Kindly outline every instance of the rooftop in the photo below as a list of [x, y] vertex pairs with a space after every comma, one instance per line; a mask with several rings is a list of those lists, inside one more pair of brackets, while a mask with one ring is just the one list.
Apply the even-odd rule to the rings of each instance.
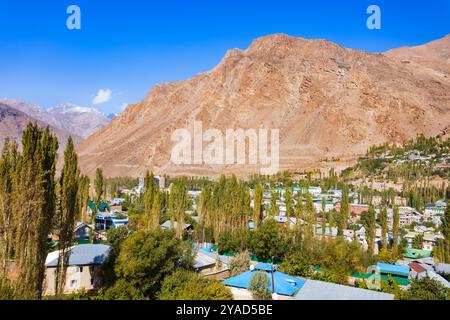
[[256, 265], [253, 270], [249, 270], [228, 279], [222, 282], [224, 284], [228, 286], [240, 288], [248, 289], [250, 282], [251, 278], [255, 272], [260, 271], [264, 271], [268, 274], [269, 282], [268, 288], [271, 292], [272, 286], [272, 275], [271, 270], [276, 270], [273, 272], [274, 284], [274, 290], [277, 294], [289, 296], [293, 295], [304, 285], [305, 281], [300, 279], [283, 273], [278, 271], [276, 267], [266, 263], [261, 263]]
[[409, 276], [410, 268], [409, 266], [405, 266], [397, 265], [382, 263], [378, 263], [376, 268], [379, 268], [381, 274], [382, 273], [390, 274], [392, 275]]
[[[111, 248], [109, 245], [99, 244], [83, 244], [74, 246], [69, 249], [69, 255], [70, 253], [68, 264], [70, 266], [77, 265], [81, 266], [86, 265], [98, 265], [104, 262], [108, 255]], [[55, 251], [48, 254], [45, 263], [45, 267], [57, 267], [59, 258], [59, 251]]]
[[394, 300], [394, 295], [375, 291], [347, 286], [326, 282], [308, 279], [295, 296], [295, 300]]

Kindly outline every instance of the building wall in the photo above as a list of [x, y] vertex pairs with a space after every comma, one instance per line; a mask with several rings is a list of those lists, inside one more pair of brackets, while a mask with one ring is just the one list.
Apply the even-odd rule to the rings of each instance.
[[[231, 291], [233, 295], [233, 299], [236, 300], [254, 300], [252, 295], [250, 291], [246, 289], [233, 287], [229, 287], [227, 286]], [[278, 300], [293, 300], [294, 298], [295, 297], [280, 295], [278, 295]]]
[[[98, 277], [99, 267], [95, 266], [68, 266], [67, 271], [64, 292], [66, 294], [77, 292], [81, 290], [89, 291], [95, 288]], [[46, 268], [45, 274], [44, 287], [44, 295], [55, 295], [55, 289], [56, 267], [51, 268]]]

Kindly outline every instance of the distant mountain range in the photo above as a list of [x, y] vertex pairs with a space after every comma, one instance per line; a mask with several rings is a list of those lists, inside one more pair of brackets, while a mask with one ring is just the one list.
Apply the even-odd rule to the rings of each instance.
[[58, 136], [61, 146], [65, 145], [68, 136], [72, 136], [74, 140], [77, 144], [82, 140], [101, 128], [110, 122], [114, 115], [107, 116], [95, 109], [82, 107], [71, 104], [65, 104], [46, 109], [34, 104], [31, 104], [21, 100], [9, 99], [0, 99], [1, 112], [0, 123], [0, 144], [7, 137], [20, 141], [21, 137], [21, 132], [28, 122], [38, 122], [42, 127], [49, 126]]
[[60, 147], [59, 151], [61, 152], [65, 148], [68, 137], [71, 135], [76, 145], [83, 139], [80, 136], [72, 134], [63, 129], [53, 126], [46, 122], [31, 116], [0, 101], [0, 147], [2, 146], [6, 138], [17, 141], [20, 145], [21, 142], [22, 132], [29, 122], [38, 123], [41, 127], [45, 127], [49, 126], [52, 132], [57, 135]]
[[[421, 133], [431, 137], [447, 131], [450, 125], [450, 36], [417, 47], [392, 50], [383, 54], [373, 54], [365, 51], [349, 49], [325, 40], [312, 40], [293, 37], [281, 33], [258, 38], [246, 50], [230, 49], [217, 67], [187, 80], [160, 84], [154, 87], [140, 103], [130, 105], [113, 121], [83, 141], [77, 148], [82, 172], [93, 175], [97, 167], [102, 167], [106, 176], [143, 175], [147, 169], [171, 175], [218, 175], [223, 172], [244, 175], [259, 172], [259, 167], [247, 165], [212, 166], [208, 165], [175, 165], [170, 160], [173, 143], [170, 136], [176, 129], [193, 127], [194, 121], [202, 121], [204, 128], [218, 129], [222, 132], [229, 128], [251, 129], [256, 128], [280, 129], [280, 170], [344, 168], [350, 165], [372, 145], [386, 142], [400, 143]], [[323, 158], [339, 159], [330, 163]]]

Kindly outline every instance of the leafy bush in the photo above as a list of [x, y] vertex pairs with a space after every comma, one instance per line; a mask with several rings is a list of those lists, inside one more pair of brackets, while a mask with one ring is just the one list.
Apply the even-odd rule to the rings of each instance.
[[215, 280], [204, 278], [193, 272], [183, 270], [179, 270], [168, 276], [164, 280], [160, 291], [157, 295], [157, 298], [161, 300], [232, 300], [233, 297], [230, 290], [219, 282]]
[[243, 251], [237, 256], [230, 259], [229, 269], [230, 271], [230, 276], [234, 276], [248, 270], [250, 266], [250, 256], [248, 252], [249, 251]]
[[266, 272], [261, 271], [257, 271], [252, 275], [249, 286], [249, 290], [252, 294], [254, 299], [259, 300], [267, 300], [271, 299], [271, 293], [268, 288], [270, 282]]

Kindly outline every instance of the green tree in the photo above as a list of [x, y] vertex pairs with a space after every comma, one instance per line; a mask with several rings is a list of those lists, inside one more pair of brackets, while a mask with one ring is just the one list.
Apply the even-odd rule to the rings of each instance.
[[442, 233], [444, 237], [443, 246], [443, 250], [444, 254], [442, 258], [446, 262], [450, 262], [450, 202], [447, 202], [447, 206], [444, 214], [441, 219], [442, 223], [441, 227]]
[[376, 215], [374, 207], [371, 205], [369, 208], [368, 212], [365, 214], [364, 221], [365, 232], [367, 245], [368, 245], [368, 249], [370, 253], [374, 253], [374, 249], [376, 232]]
[[243, 251], [239, 253], [239, 255], [230, 259], [229, 268], [231, 277], [237, 275], [246, 271], [249, 270], [250, 264], [250, 256], [248, 251]]
[[154, 298], [161, 286], [163, 278], [172, 273], [178, 268], [192, 268], [193, 259], [190, 251], [190, 247], [175, 237], [173, 231], [164, 231], [160, 229], [153, 231], [142, 229], [128, 237], [122, 245], [117, 261], [115, 269], [118, 279], [123, 279], [135, 288], [140, 290], [145, 297], [150, 298]]
[[114, 269], [115, 265], [123, 243], [129, 235], [129, 231], [127, 227], [122, 226], [117, 228], [110, 228], [107, 232], [107, 239], [108, 243], [111, 247], [109, 254], [105, 262], [101, 266], [101, 271], [100, 273], [101, 281], [107, 288], [113, 285], [117, 279]]
[[194, 272], [183, 270], [178, 270], [164, 278], [160, 292], [157, 294], [157, 298], [161, 300], [232, 300], [233, 297], [230, 290], [222, 284], [216, 280], [209, 279], [202, 277]]
[[428, 277], [425, 277], [421, 279], [414, 279], [410, 284], [410, 289], [400, 295], [401, 300], [450, 300], [450, 290], [435, 280]]
[[96, 197], [96, 201], [99, 202], [101, 201], [103, 195], [104, 189], [104, 179], [103, 172], [101, 168], [97, 168], [96, 171], [96, 176], [94, 182], [94, 189]]
[[47, 239], [55, 213], [56, 202], [55, 181], [56, 162], [58, 146], [57, 136], [51, 135], [49, 127], [42, 131], [39, 125], [29, 123], [22, 136], [22, 153], [17, 158], [17, 170], [14, 176], [13, 191], [13, 214], [15, 218], [15, 258], [17, 273], [21, 275], [16, 282], [17, 295], [23, 299], [40, 299], [42, 295], [46, 256], [48, 251], [47, 244]]
[[295, 207], [294, 212], [296, 219], [296, 231], [297, 233], [301, 233], [302, 229], [301, 219], [303, 218], [303, 212], [304, 208], [303, 207], [302, 196], [301, 192], [298, 192], [297, 198], [297, 202]]
[[412, 242], [412, 246], [415, 250], [416, 249], [422, 250], [423, 248], [424, 239], [422, 234], [420, 234], [415, 237], [414, 238]]
[[148, 298], [144, 296], [142, 290], [126, 280], [127, 279], [121, 278], [116, 281], [113, 286], [109, 288], [105, 291], [101, 291], [98, 296], [98, 300], [147, 300]]
[[388, 245], [387, 240], [388, 227], [387, 222], [387, 211], [386, 207], [382, 207], [380, 211], [380, 218], [381, 232], [381, 236], [382, 248], [384, 251], [388, 251], [387, 250]]
[[287, 188], [285, 194], [285, 203], [286, 209], [287, 225], [289, 229], [290, 227], [290, 218], [293, 214], [293, 195], [292, 190], [291, 188]]
[[395, 257], [398, 253], [398, 243], [400, 227], [399, 220], [400, 222], [399, 210], [398, 206], [394, 206], [393, 211], [393, 235], [392, 252]]
[[[10, 144], [9, 140], [5, 139], [3, 146], [2, 154], [0, 160], [0, 283], [7, 278], [8, 260], [11, 258], [13, 249], [14, 221], [13, 211], [13, 181], [15, 173], [15, 168], [17, 159], [17, 144], [15, 143]], [[10, 287], [5, 284], [4, 288]]]
[[253, 298], [256, 300], [267, 300], [271, 299], [271, 293], [268, 288], [270, 283], [269, 277], [266, 273], [266, 272], [261, 271], [257, 271], [255, 272], [254, 272], [250, 280], [249, 286], [249, 290], [252, 294]]
[[89, 202], [90, 180], [88, 176], [86, 175], [80, 175], [79, 179], [78, 188], [78, 193], [77, 197], [78, 203], [78, 216], [81, 222], [86, 223], [87, 221], [87, 207]]
[[253, 217], [254, 227], [255, 231], [258, 227], [262, 219], [263, 207], [263, 192], [262, 187], [260, 183], [258, 183], [255, 188], [254, 193], [254, 212]]
[[251, 251], [260, 258], [266, 260], [272, 257], [282, 257], [286, 252], [288, 248], [287, 241], [284, 234], [279, 230], [279, 226], [277, 224], [274, 220], [270, 219], [261, 224], [259, 228], [252, 234], [251, 243]]
[[278, 215], [279, 213], [279, 207], [277, 203], [278, 199], [278, 193], [273, 189], [272, 188], [271, 194], [270, 207], [269, 209], [270, 215], [272, 218]]
[[[145, 183], [144, 204], [144, 214], [145, 222], [144, 224], [146, 228], [152, 229], [156, 227], [152, 225], [154, 220], [152, 219], [153, 211], [154, 204], [155, 190], [153, 182], [154, 178], [153, 172], [146, 171]], [[158, 222], [158, 227], [159, 225], [159, 220]], [[158, 202], [158, 206], [160, 205]]]
[[338, 221], [338, 226], [337, 224], [338, 230], [338, 236], [343, 236], [343, 231], [347, 228], [347, 224], [349, 217], [349, 199], [348, 190], [346, 187], [343, 191], [341, 204]]
[[73, 139], [69, 137], [64, 155], [64, 163], [60, 180], [61, 190], [60, 188], [61, 214], [59, 228], [60, 232], [59, 243], [59, 256], [55, 280], [56, 295], [62, 295], [64, 291], [67, 267], [69, 256], [68, 249], [72, 246], [74, 235], [74, 231], [77, 209], [77, 200], [79, 176], [78, 163], [78, 158], [74, 148]]

